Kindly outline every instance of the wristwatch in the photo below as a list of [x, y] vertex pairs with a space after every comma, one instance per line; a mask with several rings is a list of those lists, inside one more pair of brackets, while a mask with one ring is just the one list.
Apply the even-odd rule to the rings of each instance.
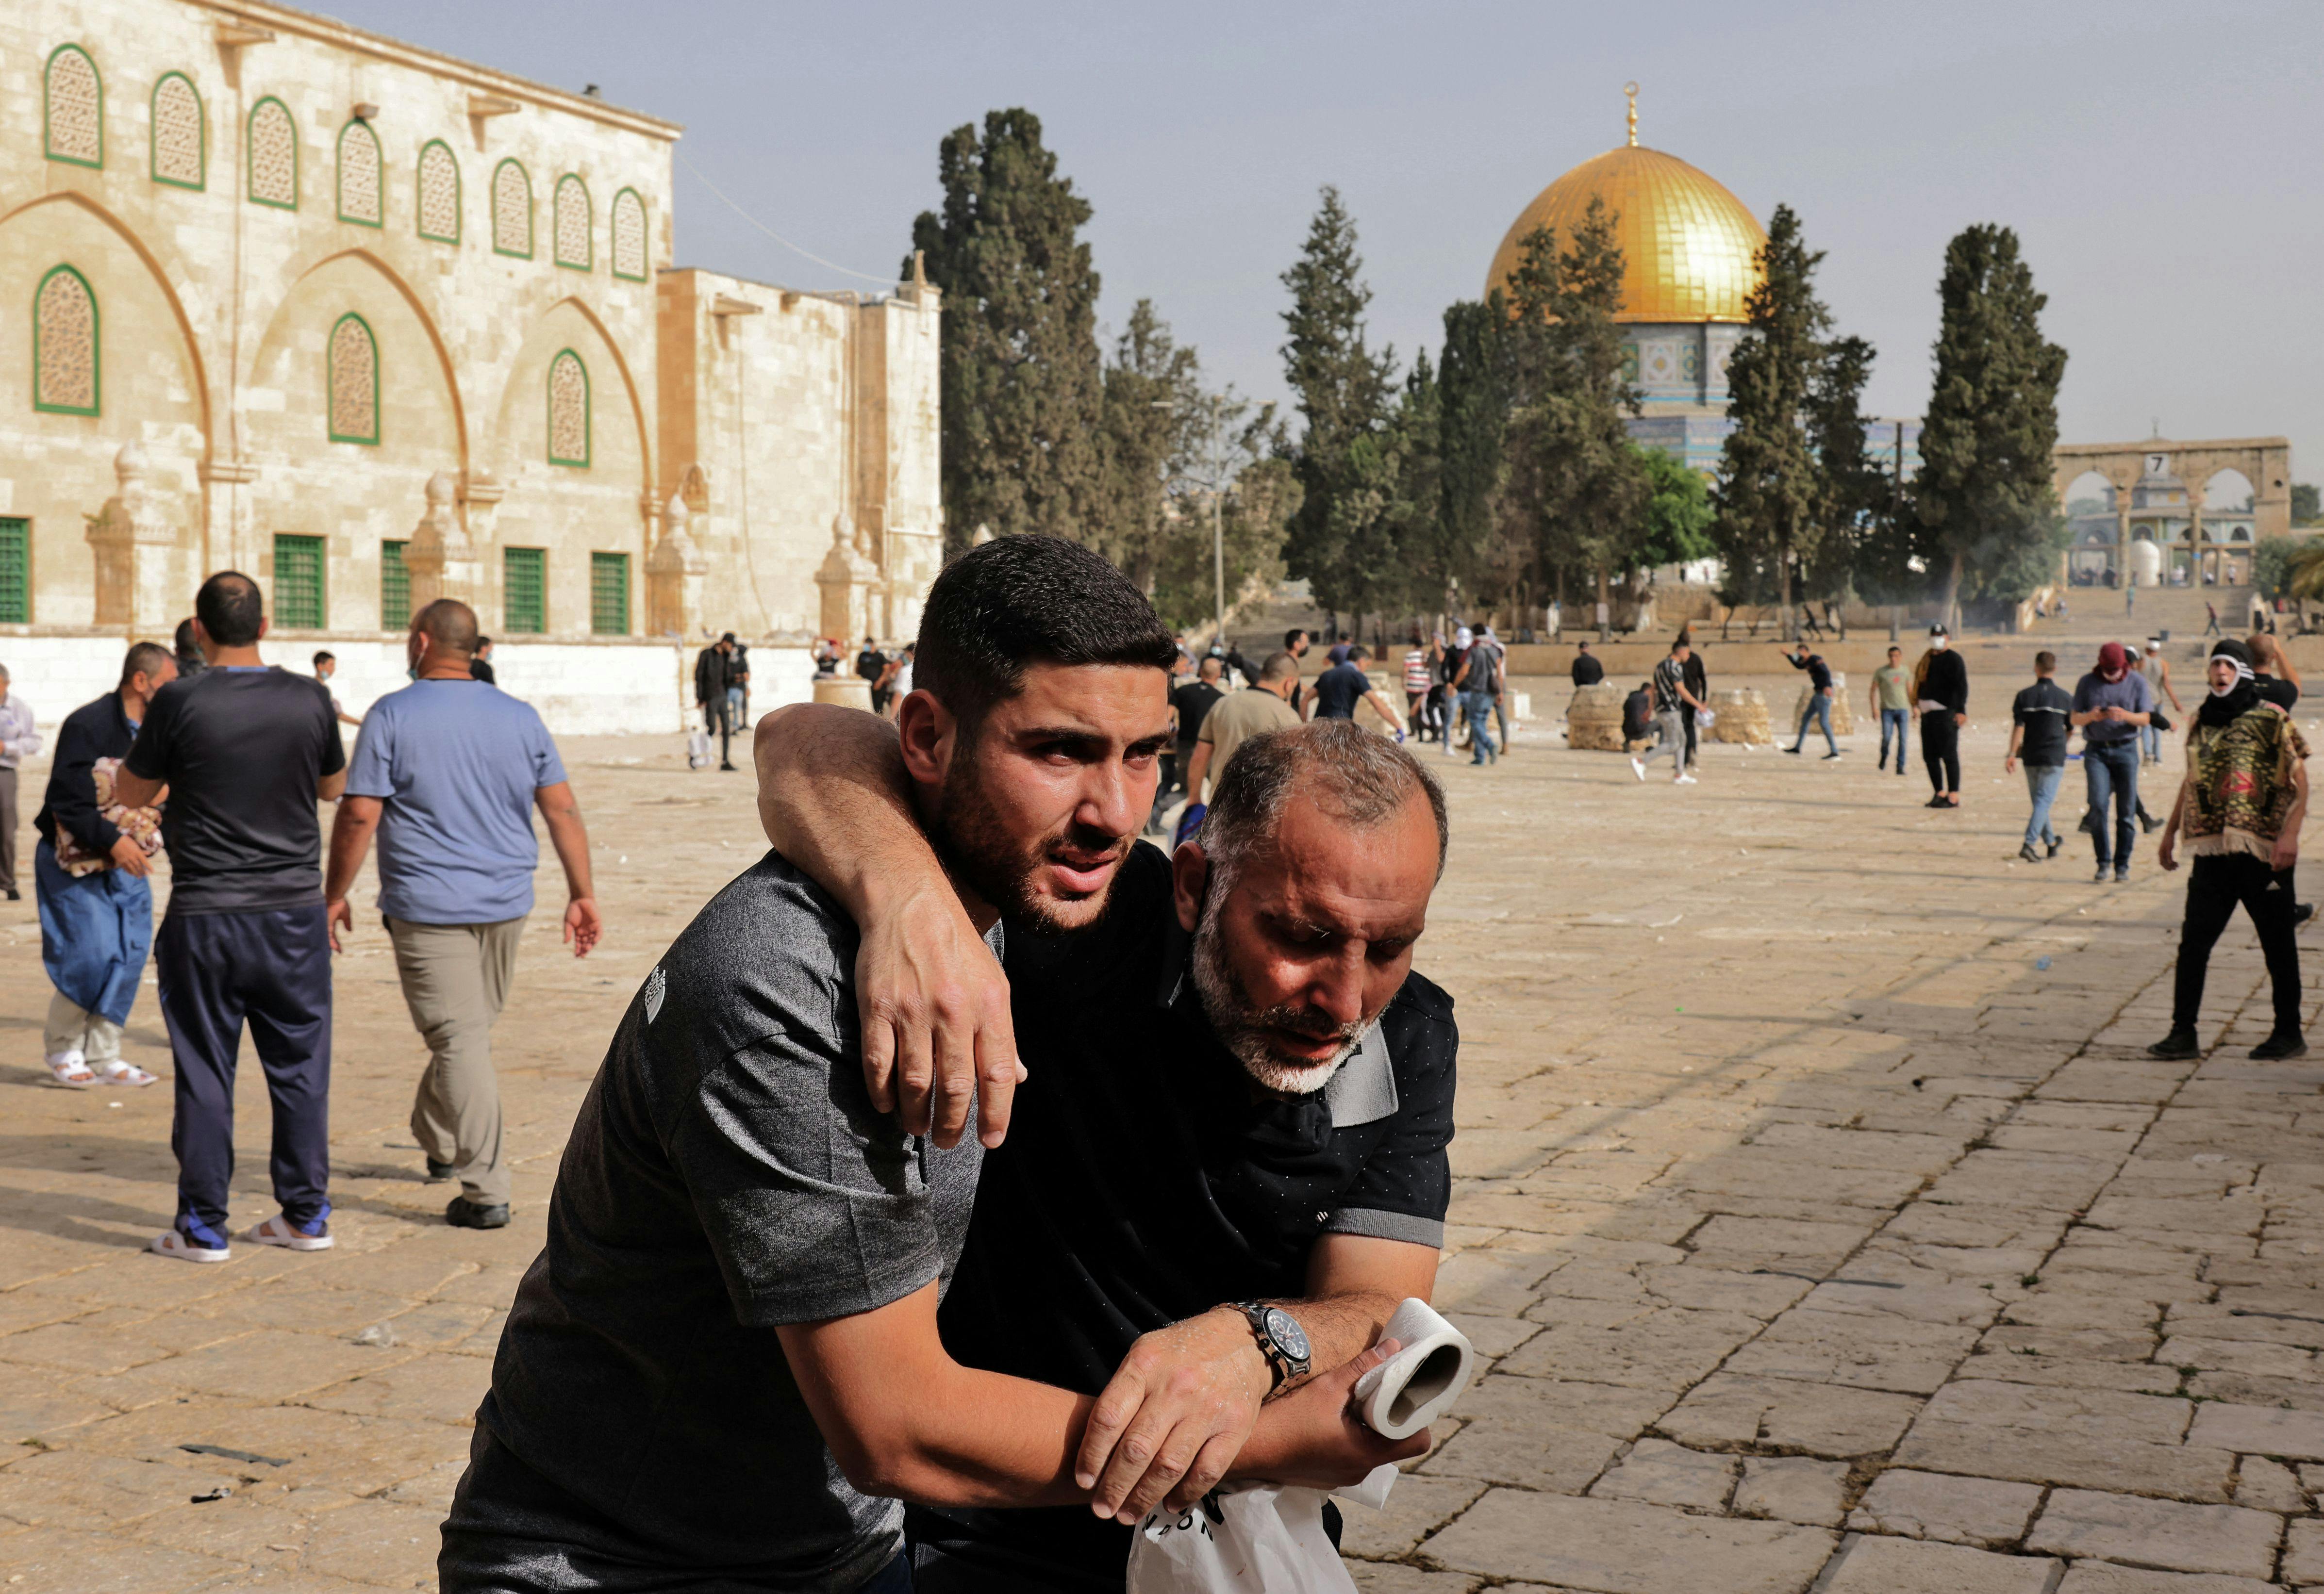
[[1306, 1333], [1296, 1319], [1285, 1310], [1256, 1301], [1235, 1302], [1235, 1306], [1245, 1314], [1260, 1350], [1274, 1374], [1274, 1388], [1280, 1388], [1288, 1379], [1307, 1375], [1311, 1367], [1311, 1348]]

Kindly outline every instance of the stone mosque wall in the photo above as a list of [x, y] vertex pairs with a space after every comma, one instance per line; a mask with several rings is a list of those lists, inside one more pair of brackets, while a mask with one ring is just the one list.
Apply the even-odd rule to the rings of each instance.
[[560, 730], [676, 730], [687, 714], [692, 650], [726, 628], [759, 644], [753, 691], [760, 706], [807, 695], [808, 647], [828, 612], [890, 638], [910, 632], [942, 539], [936, 483], [936, 294], [910, 284], [889, 297], [811, 296], [673, 268], [672, 124], [268, 5], [188, 0], [37, 0], [0, 9], [0, 659], [47, 721], [108, 685], [126, 639], [167, 639], [208, 571], [241, 567], [267, 589], [272, 660], [301, 666], [318, 646], [337, 651], [350, 710], [401, 680], [401, 632], [412, 608], [440, 594], [470, 601], [495, 638], [503, 684], [532, 682]]

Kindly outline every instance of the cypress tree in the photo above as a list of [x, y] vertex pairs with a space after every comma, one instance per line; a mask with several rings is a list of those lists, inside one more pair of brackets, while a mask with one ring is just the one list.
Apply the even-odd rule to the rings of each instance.
[[1945, 569], [1944, 610], [1957, 622], [1960, 598], [1984, 596], [2015, 601], [2052, 576], [2067, 536], [2055, 498], [2052, 459], [2057, 438], [2056, 396], [2067, 359], [2064, 349], [2043, 339], [2038, 320], [2047, 297], [2037, 290], [2012, 229], [1982, 223], [1965, 229], [1949, 244], [1940, 290], [1941, 309], [1933, 390], [1921, 438], [1922, 469], [1914, 485], [1914, 505], [1933, 561]]
[[1117, 565], [1139, 589], [1152, 596], [1157, 567], [1167, 535], [1165, 504], [1168, 482], [1181, 473], [1196, 441], [1193, 434], [1206, 418], [1199, 413], [1199, 364], [1194, 349], [1177, 345], [1150, 300], [1139, 299], [1103, 373], [1102, 508], [1082, 532], [1084, 539]]
[[1803, 422], [1830, 317], [1812, 291], [1812, 276], [1823, 254], [1806, 249], [1796, 216], [1788, 206], [1779, 205], [1770, 221], [1767, 242], [1757, 254], [1762, 279], [1747, 301], [1748, 329], [1730, 357], [1728, 371], [1731, 431], [1725, 441], [1714, 502], [1713, 534], [1728, 568], [1729, 593], [1748, 600], [1772, 590], [1778, 601], [1782, 634], [1792, 636], [1794, 568], [1813, 559], [1820, 530], [1818, 465]]
[[1034, 532], [1082, 538], [1102, 513], [1102, 390], [1093, 314], [1100, 281], [1079, 231], [1092, 213], [1043, 143], [1039, 118], [1020, 108], [988, 112], [981, 137], [974, 124], [955, 128], [940, 144], [941, 211], [922, 212], [913, 226], [913, 247], [924, 254], [928, 281], [945, 291], [940, 357], [941, 480], [950, 547], [964, 548], [980, 523], [1001, 534]]
[[1280, 352], [1305, 428], [1292, 458], [1302, 495], [1283, 550], [1288, 574], [1308, 579], [1316, 602], [1332, 611], [1364, 608], [1374, 597], [1385, 536], [1381, 525], [1393, 496], [1392, 464], [1381, 435], [1388, 422], [1394, 367], [1392, 350], [1371, 351], [1367, 344], [1364, 312], [1371, 295], [1360, 280], [1356, 228], [1335, 188], [1326, 186], [1298, 260], [1281, 277], [1294, 301], [1283, 317], [1289, 337]]
[[1802, 423], [1817, 468], [1812, 557], [1806, 568], [1811, 593], [1833, 597], [1851, 592], [1877, 602], [1907, 573], [1895, 568], [1894, 540], [1887, 533], [1893, 520], [1894, 494], [1883, 465], [1869, 454], [1860, 398], [1876, 356], [1871, 345], [1860, 336], [1847, 336], [1827, 342], [1812, 374]]
[[1503, 452], [1509, 410], [1508, 302], [1498, 289], [1486, 302], [1462, 301], [1447, 308], [1443, 315], [1444, 339], [1436, 379], [1438, 425], [1436, 538], [1416, 558], [1416, 605], [1431, 613], [1448, 610], [1454, 584], [1472, 584], [1483, 565], [1495, 528], [1494, 504], [1503, 479]]

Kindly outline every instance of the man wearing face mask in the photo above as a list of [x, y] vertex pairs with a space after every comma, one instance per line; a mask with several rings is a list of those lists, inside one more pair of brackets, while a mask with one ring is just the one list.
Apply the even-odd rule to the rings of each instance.
[[585, 957], [601, 935], [585, 826], [553, 742], [535, 710], [470, 672], [478, 634], [475, 613], [458, 600], [438, 599], [414, 615], [406, 644], [414, 683], [378, 700], [364, 720], [331, 838], [325, 903], [332, 951], [355, 928], [349, 896], [375, 833], [380, 836], [380, 907], [410, 1017], [430, 1051], [410, 1120], [433, 1180], [458, 1179], [462, 1187], [445, 1214], [452, 1226], [493, 1230], [508, 1225], [512, 1186], [489, 1034], [509, 994], [520, 936], [531, 908], [538, 853], [530, 812], [538, 806], [567, 880], [563, 938]]
[[1935, 791], [1927, 807], [1957, 809], [1960, 804], [1960, 730], [1965, 724], [1968, 687], [1966, 667], [1960, 656], [1950, 650], [1949, 629], [1941, 622], [1931, 625], [1928, 650], [1914, 672], [1913, 695], [1920, 719], [1924, 763]]
[[[2133, 819], [2138, 806], [2139, 739], [2154, 705], [2144, 676], [2132, 669], [2128, 650], [2117, 641], [2102, 646], [2095, 668], [2077, 683], [2070, 722], [2084, 734], [2084, 768], [2097, 867], [2096, 882], [2126, 880], [2136, 831]], [[2107, 821], [2109, 801], [2116, 815], [2110, 834]]]
[[2215, 642], [2208, 665], [2210, 691], [2189, 732], [2187, 775], [2160, 843], [2159, 861], [2166, 871], [2176, 868], [2175, 850], [2182, 835], [2193, 861], [2180, 943], [2171, 1031], [2147, 1051], [2157, 1058], [2185, 1059], [2200, 1055], [2197, 1027], [2210, 951], [2240, 903], [2258, 934], [2272, 987], [2273, 1019], [2271, 1034], [2249, 1054], [2255, 1060], [2294, 1058], [2308, 1051], [2301, 1030], [2301, 987], [2289, 873], [2295, 864], [2308, 797], [2307, 746], [2288, 714], [2264, 698], [2255, 684], [2249, 650], [2233, 639]]

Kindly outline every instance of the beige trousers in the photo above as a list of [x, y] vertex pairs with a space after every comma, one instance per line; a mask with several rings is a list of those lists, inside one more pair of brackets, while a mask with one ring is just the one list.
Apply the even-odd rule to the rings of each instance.
[[512, 1184], [503, 1154], [502, 1113], [489, 1034], [506, 1000], [524, 919], [464, 925], [429, 925], [388, 918], [401, 983], [413, 1023], [431, 1051], [415, 1097], [410, 1127], [429, 1159], [451, 1166], [467, 1200], [482, 1206], [506, 1204]]
[[98, 1014], [85, 1010], [60, 992], [52, 992], [44, 1024], [44, 1052], [50, 1056], [78, 1049], [90, 1066], [98, 1069], [120, 1058], [123, 1028]]

